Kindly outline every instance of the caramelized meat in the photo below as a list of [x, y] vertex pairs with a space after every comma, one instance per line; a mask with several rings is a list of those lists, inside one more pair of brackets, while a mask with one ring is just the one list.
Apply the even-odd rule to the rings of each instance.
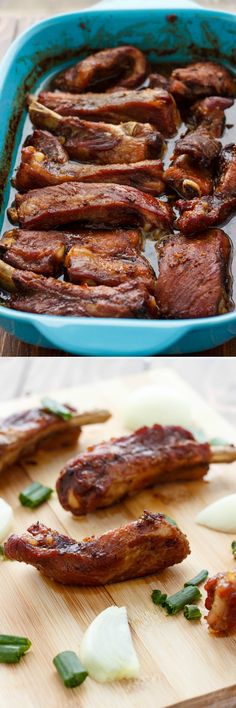
[[206, 618], [209, 626], [212, 631], [217, 634], [222, 634], [226, 635], [236, 630], [236, 573], [235, 570], [219, 573], [215, 576], [207, 580], [205, 587], [207, 594], [205, 605], [209, 611]]
[[69, 252], [66, 258], [65, 264], [69, 280], [74, 283], [100, 284], [114, 287], [122, 283], [134, 281], [141, 284], [153, 293], [155, 292], [156, 282], [154, 271], [145, 257], [136, 255], [111, 256], [93, 251], [87, 247], [74, 245]]
[[13, 221], [19, 221], [21, 228], [33, 229], [37, 228], [45, 230], [76, 221], [90, 223], [98, 225], [102, 223], [107, 225], [140, 224], [151, 228], [170, 229], [172, 222], [172, 211], [170, 206], [163, 202], [134, 188], [118, 185], [102, 185], [71, 182], [60, 185], [34, 190], [22, 195], [17, 194], [15, 200], [15, 207], [9, 209], [9, 216]]
[[148, 88], [161, 88], [169, 92], [170, 92], [170, 81], [168, 77], [163, 75], [156, 72], [154, 72], [148, 75]]
[[192, 239], [186, 237], [182, 235], [176, 235], [168, 239], [158, 247], [159, 257], [159, 275], [157, 283], [156, 294], [161, 317], [168, 318], [186, 318], [207, 317], [222, 314], [231, 309], [231, 283], [230, 270], [231, 242], [227, 235], [220, 229], [215, 229], [205, 232]]
[[173, 96], [163, 89], [142, 89], [132, 91], [122, 90], [111, 93], [104, 93], [96, 94], [90, 93], [77, 95], [68, 93], [43, 91], [39, 96], [38, 99], [41, 104], [63, 116], [75, 116], [85, 120], [98, 121], [103, 121], [116, 124], [133, 120], [143, 123], [149, 122], [158, 128], [165, 137], [170, 137], [175, 134], [180, 121], [178, 112]]
[[216, 96], [212, 96], [196, 102], [192, 107], [191, 112], [193, 122], [199, 124], [206, 130], [208, 134], [216, 138], [220, 138], [223, 132], [225, 123], [225, 110], [229, 108], [233, 105], [233, 100], [231, 99]]
[[182, 561], [190, 552], [189, 544], [187, 538], [179, 529], [168, 522], [163, 515], [145, 511], [139, 519], [120, 528], [107, 532], [100, 537], [92, 537], [81, 542], [76, 541], [38, 523], [30, 527], [27, 532], [21, 536], [11, 535], [5, 544], [4, 550], [7, 557], [15, 560], [22, 561], [34, 566], [45, 575], [58, 582], [65, 584], [90, 586], [107, 584], [113, 582], [118, 582], [155, 573]]
[[213, 189], [213, 181], [210, 169], [196, 163], [198, 162], [186, 153], [174, 158], [172, 163], [164, 173], [164, 179], [167, 185], [175, 191], [181, 196], [186, 199], [191, 199], [198, 196], [200, 197], [204, 195], [211, 194]]
[[185, 134], [187, 135], [176, 142], [175, 147], [174, 154], [177, 155], [187, 154], [200, 165], [208, 168], [216, 159], [220, 152], [221, 146], [220, 142], [210, 135], [204, 127], [200, 126], [195, 131]]
[[198, 97], [213, 96], [221, 96], [230, 97], [235, 96], [235, 84], [233, 76], [227, 68], [221, 65], [210, 61], [208, 62], [199, 62], [195, 64], [190, 64], [184, 67], [177, 68], [172, 71], [170, 82], [170, 90], [177, 99], [193, 100]]
[[195, 441], [191, 433], [179, 427], [155, 425], [149, 428], [144, 427], [128, 436], [115, 439], [91, 447], [84, 453], [67, 463], [61, 473], [56, 485], [59, 500], [63, 507], [76, 515], [86, 514], [100, 508], [107, 507], [119, 501], [129, 494], [133, 494], [147, 487], [160, 482], [168, 482], [180, 480], [191, 480], [201, 478], [207, 473], [210, 456], [210, 449], [208, 444], [200, 444]]
[[216, 193], [228, 195], [236, 196], [236, 144], [230, 144], [223, 148], [220, 156], [219, 165], [219, 177], [216, 189]]
[[53, 162], [61, 164], [68, 162], [68, 155], [58, 138], [51, 133], [45, 130], [35, 130], [32, 135], [28, 136], [25, 142], [26, 147], [32, 146], [37, 152], [43, 152], [46, 157], [50, 163]]
[[105, 286], [88, 287], [87, 285], [80, 286], [29, 272], [15, 269], [0, 260], [0, 284], [4, 290], [12, 292], [7, 304], [10, 308], [38, 314], [46, 314], [66, 316], [103, 317], [126, 318], [152, 318], [157, 317], [158, 313], [154, 297], [149, 294], [146, 287], [136, 283], [124, 283], [115, 289]]
[[52, 443], [59, 446], [63, 443], [74, 444], [77, 440], [80, 434], [82, 425], [105, 422], [110, 416], [109, 412], [105, 410], [82, 413], [78, 413], [74, 408], [67, 406], [72, 414], [71, 419], [65, 420], [61, 417], [48, 412], [41, 408], [34, 409], [17, 413], [12, 415], [5, 419], [0, 421], [0, 472], [24, 457], [32, 453], [36, 448], [43, 448], [49, 444], [52, 448]]
[[30, 270], [48, 276], [57, 276], [63, 269], [65, 261], [65, 254], [75, 245], [83, 249], [89, 249], [90, 252], [118, 258], [123, 256], [134, 257], [140, 253], [142, 241], [140, 231], [135, 231], [118, 229], [111, 231], [92, 231], [80, 229], [78, 233], [74, 233], [53, 231], [30, 231], [18, 229], [13, 229], [12, 231], [6, 232], [0, 242], [0, 251], [5, 262], [21, 270]]
[[128, 122], [121, 125], [112, 125], [102, 122], [96, 123], [82, 120], [73, 116], [63, 117], [34, 102], [30, 107], [29, 111], [32, 122], [36, 127], [47, 128], [60, 137], [70, 158], [106, 165], [117, 163], [128, 164], [158, 157], [163, 153], [163, 137], [153, 126], [147, 123]]
[[96, 91], [106, 89], [110, 86], [122, 86], [128, 88], [132, 88], [141, 84], [144, 80], [148, 70], [148, 65], [144, 54], [138, 48], [128, 45], [103, 50], [94, 54], [90, 55], [70, 68], [56, 76], [53, 83], [56, 88], [63, 91], [67, 91], [79, 93], [91, 88]]
[[188, 236], [197, 233], [201, 232], [205, 229], [215, 226], [226, 221], [229, 217], [236, 209], [236, 197], [227, 196], [220, 194], [215, 194], [212, 196], [206, 196], [199, 199], [196, 198], [188, 201], [179, 200], [175, 203], [181, 214], [176, 223], [176, 227], [182, 232]]
[[160, 194], [164, 191], [163, 172], [163, 165], [161, 160], [143, 161], [136, 163], [101, 166], [67, 161], [63, 164], [52, 162], [41, 152], [36, 151], [33, 147], [27, 147], [22, 150], [21, 162], [14, 181], [14, 186], [21, 191], [26, 191], [34, 188], [60, 184], [64, 182], [76, 181], [100, 183], [109, 183], [124, 184], [142, 189], [144, 191], [155, 195]]

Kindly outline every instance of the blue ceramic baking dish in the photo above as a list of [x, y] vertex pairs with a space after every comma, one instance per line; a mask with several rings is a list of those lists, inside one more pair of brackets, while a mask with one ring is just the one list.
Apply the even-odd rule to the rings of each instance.
[[[141, 4], [132, 1], [119, 4], [127, 9], [116, 9], [116, 3], [112, 3], [112, 9], [106, 9], [108, 3], [102, 3], [100, 8], [49, 18], [33, 26], [16, 40], [9, 49], [1, 65], [0, 75], [1, 117], [0, 152], [1, 175], [7, 170], [11, 177], [21, 138], [26, 115], [22, 108], [25, 90], [37, 88], [39, 81], [39, 69], [43, 70], [49, 57], [55, 65], [62, 63], [62, 54], [68, 62], [69, 53], [77, 50], [84, 53], [104, 47], [128, 43], [136, 45], [148, 51], [151, 59], [157, 61], [187, 62], [204, 56], [217, 60], [221, 59], [227, 64], [236, 68], [236, 16], [224, 13], [195, 8], [191, 2], [178, 2], [162, 0], [159, 4], [146, 0], [144, 9], [138, 9]], [[61, 317], [16, 312], [0, 306], [0, 326], [23, 341], [43, 346], [54, 347], [76, 354], [88, 355], [131, 356], [159, 354], [184, 354], [211, 348], [221, 344], [236, 335], [236, 311], [222, 316], [195, 320], [169, 321], [151, 321]], [[2, 211], [0, 215], [2, 226], [6, 206], [9, 198], [10, 177], [4, 180]], [[8, 156], [10, 142], [11, 146], [9, 163]]]

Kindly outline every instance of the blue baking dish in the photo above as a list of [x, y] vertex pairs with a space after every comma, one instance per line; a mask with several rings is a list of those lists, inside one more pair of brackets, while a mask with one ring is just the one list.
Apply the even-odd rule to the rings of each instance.
[[[85, 55], [90, 51], [104, 47], [127, 43], [134, 44], [148, 51], [151, 59], [160, 62], [187, 62], [205, 56], [216, 60], [220, 58], [227, 64], [236, 68], [236, 16], [226, 13], [212, 11], [193, 6], [192, 2], [168, 2], [164, 0], [158, 4], [149, 0], [145, 4], [145, 9], [138, 9], [141, 3], [132, 2], [119, 4], [127, 9], [116, 9], [116, 3], [112, 3], [112, 9], [106, 9], [108, 3], [102, 3], [104, 9], [96, 9], [52, 17], [33, 26], [13, 43], [1, 64], [0, 77], [1, 115], [0, 154], [1, 174], [7, 169], [11, 177], [21, 139], [26, 114], [21, 109], [25, 90], [38, 88], [40, 70], [49, 56], [55, 66], [64, 53], [69, 64], [69, 52], [77, 51]], [[0, 306], [0, 326], [23, 341], [47, 347], [56, 347], [74, 354], [110, 356], [125, 356], [161, 354], [184, 354], [211, 348], [229, 340], [236, 335], [236, 311], [222, 316], [195, 320], [167, 321], [127, 320], [61, 317], [16, 312]], [[4, 212], [9, 198], [10, 177], [5, 180], [1, 215], [1, 226], [4, 218]], [[10, 161], [7, 165], [7, 152], [11, 140]]]

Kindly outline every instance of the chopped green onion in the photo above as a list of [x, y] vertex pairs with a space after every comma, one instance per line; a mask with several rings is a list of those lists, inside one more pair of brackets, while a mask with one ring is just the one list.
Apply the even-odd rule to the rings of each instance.
[[64, 405], [59, 402], [49, 398], [46, 397], [42, 399], [41, 403], [42, 407], [45, 411], [53, 414], [64, 419], [64, 420], [68, 420], [72, 418], [73, 414], [73, 412], [68, 408]]
[[23, 648], [18, 645], [2, 645], [4, 646], [0, 646], [0, 663], [15, 663], [19, 662], [20, 659], [24, 652]]
[[185, 618], [189, 620], [193, 620], [200, 619], [202, 615], [202, 614], [198, 606], [197, 605], [189, 604], [190, 605], [185, 605], [183, 615], [184, 613]]
[[4, 546], [2, 545], [0, 545], [0, 556], [5, 557]]
[[201, 599], [201, 594], [199, 590], [196, 586], [187, 586], [180, 591], [168, 597], [163, 606], [167, 611], [168, 614], [173, 615], [177, 613], [183, 609], [186, 604], [190, 604], [194, 601]]
[[232, 553], [235, 558], [236, 558], [236, 541], [234, 540], [231, 544]]
[[152, 592], [151, 597], [154, 604], [163, 606], [167, 598], [167, 594], [162, 593], [161, 590], [157, 589]]
[[23, 653], [27, 651], [28, 651], [31, 646], [31, 642], [28, 638], [15, 636], [13, 635], [7, 635], [1, 634], [0, 637], [0, 647], [4, 646], [5, 645], [9, 646], [12, 645], [23, 648], [22, 649]]
[[78, 657], [75, 652], [71, 651], [64, 651], [56, 656], [53, 660], [53, 662], [66, 687], [75, 687], [81, 684], [86, 678], [88, 674], [82, 665]]
[[51, 495], [53, 491], [51, 488], [44, 486], [37, 482], [35, 482], [24, 489], [19, 495], [19, 499], [22, 505], [27, 507], [34, 508], [38, 506], [48, 499]]
[[191, 580], [187, 581], [184, 583], [184, 587], [191, 586], [196, 586], [204, 582], [207, 578], [209, 573], [208, 572], [206, 569], [203, 569], [200, 573], [195, 576]]
[[177, 523], [171, 518], [167, 515], [165, 514], [163, 514], [164, 519], [170, 523], [171, 525], [176, 526], [177, 526]]

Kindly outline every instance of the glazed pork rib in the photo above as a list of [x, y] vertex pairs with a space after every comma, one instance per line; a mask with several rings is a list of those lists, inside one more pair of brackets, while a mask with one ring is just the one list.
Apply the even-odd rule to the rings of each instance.
[[208, 134], [215, 138], [219, 139], [223, 134], [225, 123], [225, 110], [229, 109], [234, 103], [233, 99], [215, 96], [211, 96], [204, 99], [197, 101], [191, 108], [190, 120], [192, 120], [194, 126], [199, 125], [206, 130]]
[[4, 546], [5, 553], [8, 558], [33, 565], [45, 575], [54, 580], [64, 584], [90, 586], [103, 585], [109, 583], [119, 582], [156, 573], [166, 568], [181, 562], [190, 552], [189, 544], [186, 536], [181, 532], [179, 528], [169, 523], [162, 514], [156, 514], [145, 511], [139, 519], [120, 528], [108, 532], [99, 537], [93, 537], [80, 542], [62, 535], [38, 523], [30, 527], [27, 532], [21, 536], [11, 535]]
[[163, 136], [155, 127], [147, 122], [143, 123], [133, 121], [126, 122], [121, 125], [110, 125], [104, 122], [95, 123], [91, 121], [86, 121], [74, 116], [61, 116], [57, 113], [35, 101], [29, 105], [29, 114], [33, 124], [36, 128], [47, 129], [60, 138], [70, 158], [103, 165], [118, 164], [128, 164], [145, 160], [158, 158], [162, 154], [164, 146]]
[[210, 96], [235, 97], [235, 83], [234, 78], [230, 71], [222, 65], [210, 61], [208, 62], [198, 62], [194, 64], [190, 64], [184, 67], [177, 68], [172, 71], [169, 83], [169, 89], [173, 94], [177, 100], [185, 100], [192, 101], [198, 98]]
[[165, 186], [163, 180], [163, 165], [162, 160], [147, 160], [135, 163], [127, 164], [97, 165], [66, 161], [62, 164], [51, 161], [47, 158], [43, 151], [37, 151], [32, 145], [22, 149], [21, 162], [17, 170], [16, 176], [13, 183], [17, 190], [24, 192], [35, 188], [61, 184], [65, 182], [102, 183], [113, 183], [127, 185], [138, 188], [145, 192], [155, 195], [163, 194]]
[[47, 278], [29, 271], [17, 270], [0, 260], [0, 285], [4, 291], [11, 292], [6, 303], [12, 309], [39, 314], [46, 314], [67, 316], [130, 318], [154, 318], [158, 316], [158, 311], [155, 299], [142, 284], [135, 281], [123, 283], [119, 287], [98, 286], [90, 287], [86, 285], [79, 286], [53, 278]]
[[[201, 444], [196, 441], [191, 433], [180, 427], [155, 425], [151, 428], [144, 427], [129, 435], [90, 447], [86, 452], [69, 461], [62, 471], [57, 481], [56, 487], [59, 500], [63, 507], [76, 515], [83, 515], [118, 502], [126, 496], [158, 483], [188, 480], [201, 479], [207, 472], [210, 462], [216, 459], [216, 451], [212, 451], [207, 443]], [[218, 458], [230, 461], [236, 458], [236, 449], [229, 447]]]
[[205, 589], [207, 592], [207, 597], [205, 603], [206, 608], [209, 610], [208, 614], [206, 618], [210, 629], [216, 634], [222, 634], [226, 635], [236, 631], [236, 572], [236, 570], [219, 573], [215, 576], [208, 579], [205, 585]]
[[51, 229], [74, 221], [97, 225], [102, 224], [107, 226], [112, 225], [143, 225], [146, 229], [155, 228], [162, 230], [169, 230], [172, 224], [172, 210], [169, 205], [132, 187], [117, 185], [102, 185], [71, 182], [60, 185], [34, 190], [22, 195], [17, 194], [15, 200], [15, 206], [7, 211], [13, 223], [19, 222], [20, 228], [33, 229]]
[[179, 234], [174, 235], [156, 246], [159, 258], [158, 259], [159, 272], [156, 289], [156, 295], [161, 318], [187, 318], [208, 317], [222, 314], [232, 309], [231, 290], [232, 283], [230, 270], [231, 256], [231, 242], [228, 236], [221, 229], [213, 229], [199, 234], [191, 239]]
[[98, 91], [112, 87], [120, 86], [131, 89], [141, 84], [145, 79], [148, 69], [148, 63], [144, 54], [138, 48], [128, 45], [106, 49], [90, 55], [67, 70], [62, 72], [56, 76], [53, 82], [55, 88], [64, 91], [79, 93], [91, 88]]
[[163, 89], [147, 89], [135, 90], [131, 91], [125, 89], [110, 93], [96, 93], [76, 94], [57, 92], [51, 92], [45, 91], [40, 93], [38, 99], [39, 103], [54, 111], [62, 116], [75, 116], [88, 121], [102, 121], [109, 123], [117, 124], [134, 120], [143, 123], [150, 123], [158, 128], [158, 129], [165, 137], [169, 138], [175, 135], [180, 122], [179, 113], [174, 99], [172, 95]]
[[144, 256], [138, 255], [109, 256], [108, 254], [95, 252], [87, 247], [74, 245], [68, 253], [65, 260], [65, 266], [68, 278], [73, 283], [81, 284], [86, 283], [90, 285], [92, 284], [105, 285], [115, 287], [125, 282], [133, 282], [141, 285], [154, 295], [156, 288], [156, 279], [155, 274], [149, 262]]
[[20, 270], [27, 270], [47, 276], [57, 276], [63, 273], [66, 255], [75, 246], [94, 254], [99, 254], [113, 258], [126, 257], [135, 259], [140, 254], [142, 241], [141, 234], [138, 230], [125, 230], [120, 229], [109, 231], [93, 231], [80, 229], [78, 233], [51, 231], [30, 231], [19, 229], [14, 229], [5, 233], [0, 242], [0, 253], [3, 261]]
[[5, 419], [0, 421], [0, 472], [24, 457], [32, 453], [36, 448], [43, 448], [49, 444], [60, 445], [63, 443], [71, 444], [75, 444], [81, 432], [81, 426], [89, 424], [102, 423], [109, 419], [110, 413], [105, 410], [98, 410], [80, 413], [70, 406], [66, 406], [72, 415], [72, 417], [66, 420], [61, 417], [46, 410], [41, 407], [21, 412], [11, 415]]

